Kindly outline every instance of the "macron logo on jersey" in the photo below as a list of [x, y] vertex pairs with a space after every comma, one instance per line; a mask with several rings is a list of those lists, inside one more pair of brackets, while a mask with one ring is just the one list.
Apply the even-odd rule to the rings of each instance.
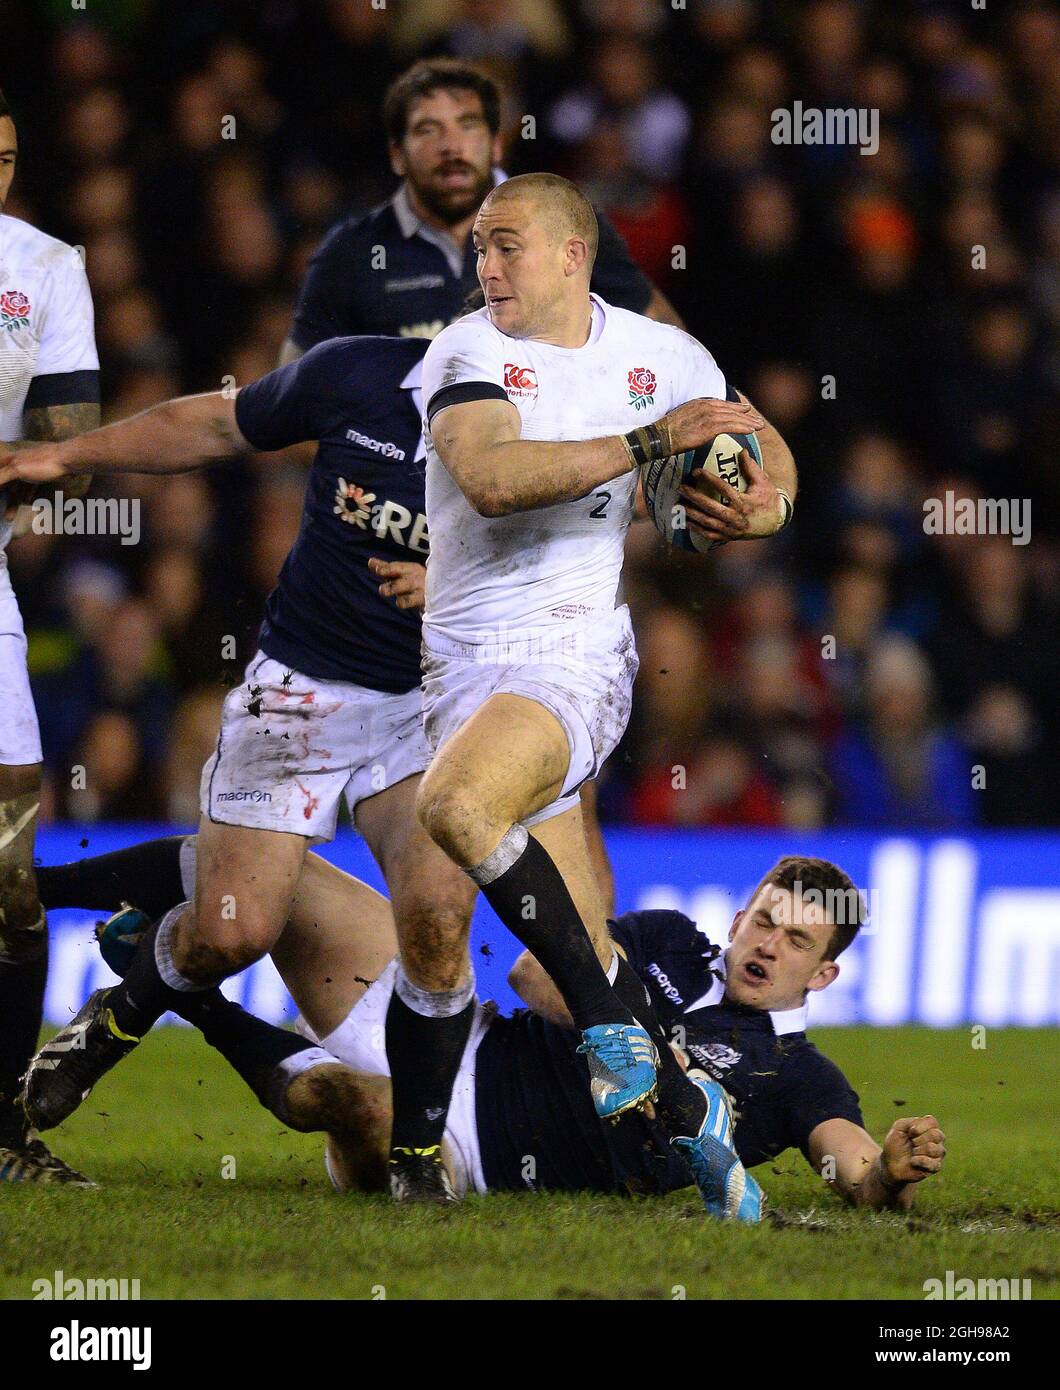
[[406, 456], [404, 451], [390, 441], [380, 441], [365, 435], [355, 429], [349, 428], [346, 431], [346, 439], [351, 442], [387, 457], [404, 461]]
[[538, 391], [538, 384], [535, 371], [529, 368], [510, 363], [504, 363], [504, 386], [509, 397], [524, 398], [536, 398]]

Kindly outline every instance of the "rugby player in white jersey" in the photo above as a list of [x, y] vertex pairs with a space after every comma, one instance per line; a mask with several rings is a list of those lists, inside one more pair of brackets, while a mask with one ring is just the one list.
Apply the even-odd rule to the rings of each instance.
[[743, 457], [748, 487], [742, 494], [717, 481], [694, 502], [699, 524], [718, 539], [770, 536], [786, 522], [795, 488], [794, 460], [778, 435], [746, 400], [726, 401], [726, 382], [710, 354], [687, 333], [604, 303], [588, 289], [597, 236], [593, 209], [573, 184], [552, 174], [530, 174], [508, 180], [486, 197], [472, 230], [486, 307], [441, 331], [424, 360], [428, 521], [432, 538], [424, 622], [424, 719], [434, 758], [418, 792], [418, 813], [432, 837], [479, 885], [505, 925], [528, 946], [557, 986], [583, 1039], [597, 1112], [609, 1118], [658, 1096], [663, 1118], [677, 1135], [696, 1135], [703, 1102], [681, 1076], [667, 1048], [656, 1050], [661, 1031], [636, 977], [613, 950], [580, 823], [578, 788], [598, 771], [625, 731], [637, 661], [627, 608], [615, 606], [625, 534], [633, 513], [638, 464], [704, 443], [720, 432], [759, 432], [765, 470]]
[[[41, 1021], [47, 970], [47, 930], [33, 869], [34, 836], [41, 789], [42, 747], [27, 672], [25, 636], [4, 553], [19, 520], [19, 505], [31, 495], [18, 485], [0, 492], [0, 1181], [45, 1181], [88, 1185], [88, 1180], [54, 1157], [29, 1129], [16, 1101], [20, 1078], [35, 1049]], [[17, 162], [17, 136], [10, 109], [0, 92], [0, 441], [9, 444], [24, 440], [51, 441], [72, 437], [99, 424], [99, 384], [91, 296], [83, 265], [74, 249], [4, 212]], [[85, 489], [88, 480], [69, 478], [62, 485], [67, 498]]]

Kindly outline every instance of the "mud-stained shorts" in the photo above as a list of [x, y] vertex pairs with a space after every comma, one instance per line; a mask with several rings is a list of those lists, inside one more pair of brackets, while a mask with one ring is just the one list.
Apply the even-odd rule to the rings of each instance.
[[0, 553], [0, 764], [18, 766], [42, 762], [42, 754], [39, 729], [27, 671], [27, 643], [21, 617], [4, 556]]
[[420, 690], [394, 695], [343, 682], [316, 679], [289, 670], [260, 651], [247, 667], [244, 684], [230, 692], [224, 703], [217, 749], [203, 769], [200, 791], [201, 812], [215, 822], [299, 834], [316, 841], [333, 839], [341, 798], [353, 814], [358, 802], [425, 770], [431, 758], [423, 733]]
[[553, 714], [566, 734], [571, 758], [559, 798], [523, 821], [530, 826], [562, 813], [577, 803], [579, 788], [586, 780], [595, 777], [622, 737], [629, 719], [638, 661], [628, 607], [624, 606], [587, 622], [527, 634], [525, 629], [500, 642], [467, 645], [450, 642], [425, 628], [422, 664], [424, 725], [429, 746], [434, 754], [492, 694], [510, 693], [531, 699]]

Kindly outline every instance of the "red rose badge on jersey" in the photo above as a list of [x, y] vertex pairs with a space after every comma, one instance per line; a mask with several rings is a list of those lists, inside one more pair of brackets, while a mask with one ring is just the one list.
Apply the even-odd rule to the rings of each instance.
[[654, 375], [649, 369], [641, 367], [631, 370], [628, 374], [628, 382], [630, 394], [630, 401], [636, 409], [653, 404], [656, 387], [656, 379]]
[[12, 330], [27, 326], [32, 306], [28, 298], [23, 292], [16, 290], [7, 290], [0, 293], [0, 328]]
[[538, 392], [538, 384], [535, 371], [529, 368], [510, 363], [504, 363], [504, 385], [508, 396], [522, 399], [536, 398]]

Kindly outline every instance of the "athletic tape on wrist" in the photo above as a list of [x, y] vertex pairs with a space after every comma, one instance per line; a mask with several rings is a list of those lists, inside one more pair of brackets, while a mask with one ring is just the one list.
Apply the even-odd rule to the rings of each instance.
[[668, 439], [661, 426], [657, 423], [633, 429], [621, 436], [631, 457], [638, 466], [664, 458], [671, 452]]

